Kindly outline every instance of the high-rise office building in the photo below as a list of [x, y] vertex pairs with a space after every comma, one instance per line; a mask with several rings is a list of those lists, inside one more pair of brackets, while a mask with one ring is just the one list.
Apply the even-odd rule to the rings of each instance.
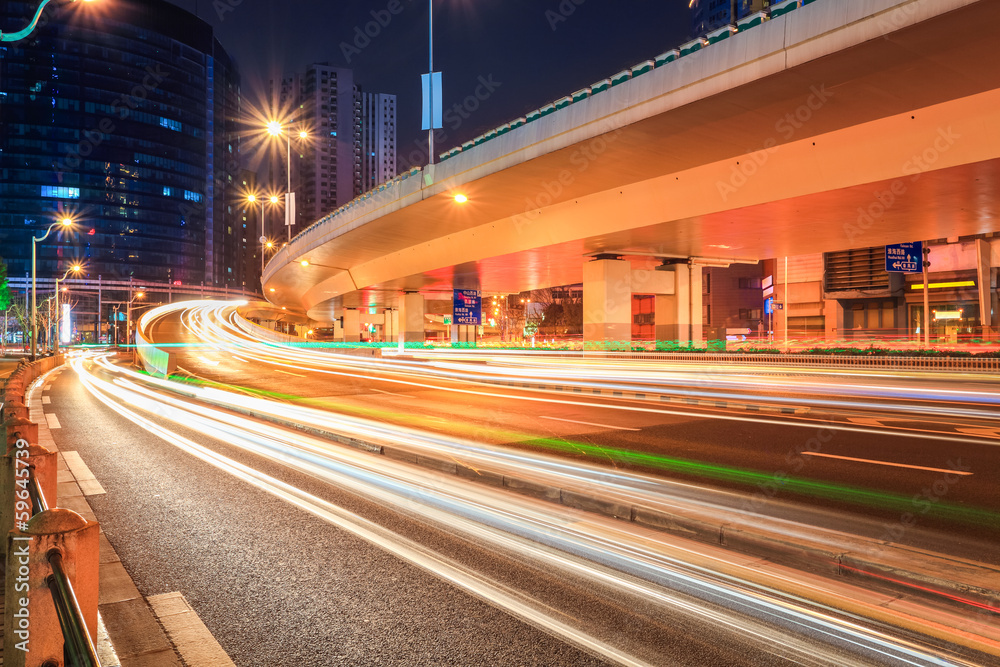
[[701, 36], [735, 22], [748, 15], [765, 9], [772, 4], [771, 0], [694, 0], [691, 6], [693, 12], [692, 17], [692, 36]]
[[[272, 109], [288, 111], [287, 136], [273, 146], [271, 162], [271, 187], [278, 192], [284, 192], [287, 186], [287, 161], [285, 140], [291, 140], [291, 190], [296, 193], [296, 214], [293, 235], [360, 194], [395, 176], [396, 117], [395, 96], [363, 93], [356, 84], [352, 70], [323, 64], [311, 64], [305, 72], [284, 78], [276, 90], [272, 83]], [[269, 236], [280, 237], [286, 233], [283, 217], [280, 224], [267, 227]], [[303, 130], [309, 135], [303, 140], [297, 136]]]
[[[75, 232], [55, 234], [38, 246], [38, 277], [61, 276], [72, 261], [82, 261], [90, 278], [198, 284], [239, 289], [245, 285], [241, 219], [236, 205], [240, 152], [237, 124], [241, 114], [240, 74], [207, 23], [163, 0], [117, 0], [113, 12], [88, 11], [90, 5], [53, 5], [47, 20], [28, 39], [0, 46], [0, 245], [11, 276], [22, 276], [31, 269], [31, 237], [40, 234], [56, 219], [68, 216], [78, 221]], [[13, 1], [0, 4], [0, 27], [6, 32], [24, 27], [38, 3]]]

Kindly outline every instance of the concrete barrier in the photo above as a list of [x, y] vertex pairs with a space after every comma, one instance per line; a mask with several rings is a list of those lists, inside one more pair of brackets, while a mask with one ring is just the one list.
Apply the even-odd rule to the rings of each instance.
[[167, 377], [176, 372], [176, 356], [174, 352], [156, 347], [145, 335], [145, 330], [154, 315], [160, 309], [153, 309], [145, 313], [140, 317], [135, 329], [135, 348], [144, 368], [149, 374]]
[[99, 570], [99, 526], [73, 511], [65, 509], [52, 509], [35, 515], [22, 530], [11, 531], [6, 537], [7, 567], [5, 598], [3, 663], [5, 667], [39, 667], [64, 664], [64, 639], [49, 578], [54, 574], [49, 555], [55, 550], [62, 555], [62, 567], [71, 584], [91, 641], [96, 643]]
[[[3, 656], [4, 667], [40, 667], [64, 664], [65, 641], [54, 597], [52, 554], [57, 552], [61, 558], [61, 570], [68, 580], [91, 643], [96, 642], [100, 550], [98, 541], [99, 525], [70, 510], [57, 508], [58, 470], [57, 455], [38, 444], [38, 425], [28, 420], [27, 395], [35, 380], [63, 363], [64, 357], [59, 355], [20, 365], [4, 384], [0, 396], [3, 400], [3, 422], [0, 427], [6, 452], [0, 460], [0, 525], [6, 547]], [[29, 489], [29, 476], [35, 478], [49, 509], [35, 514]]]

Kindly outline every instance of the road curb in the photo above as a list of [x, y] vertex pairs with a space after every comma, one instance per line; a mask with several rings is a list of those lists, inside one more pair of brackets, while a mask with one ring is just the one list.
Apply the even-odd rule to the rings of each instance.
[[765, 558], [775, 563], [817, 573], [848, 578], [865, 578], [868, 584], [930, 599], [963, 603], [1000, 615], [1000, 568], [840, 532], [732, 510], [719, 511], [719, 517], [707, 517], [695, 511], [671, 508], [667, 510], [627, 502], [575, 489], [570, 489], [482, 469], [473, 469], [447, 458], [430, 456], [401, 447], [377, 444], [275, 416], [256, 413], [249, 409], [226, 405], [190, 392], [190, 396], [225, 409], [367, 452], [380, 455], [569, 507], [625, 521], [678, 536], [723, 547], [739, 553]]
[[559, 393], [570, 395], [591, 397], [595, 396], [644, 401], [665, 404], [681, 405], [688, 407], [704, 407], [718, 409], [740, 410], [751, 412], [769, 414], [799, 415], [808, 414], [812, 408], [802, 406], [798, 407], [790, 406], [770, 405], [762, 403], [747, 403], [738, 401], [701, 399], [647, 391], [630, 391], [606, 389], [586, 389], [577, 385], [530, 383], [532, 382], [478, 379], [474, 383], [495, 386]]

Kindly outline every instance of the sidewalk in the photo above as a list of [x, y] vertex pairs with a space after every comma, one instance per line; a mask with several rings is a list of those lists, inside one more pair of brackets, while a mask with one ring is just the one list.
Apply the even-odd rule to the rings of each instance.
[[[98, 621], [98, 654], [103, 667], [223, 667], [234, 665], [180, 593], [174, 592], [143, 598], [102, 530], [100, 536], [100, 551]], [[87, 498], [102, 495], [106, 492], [76, 451], [60, 451], [53, 436], [53, 431], [62, 428], [54, 411], [46, 412], [46, 406], [50, 405], [47, 393], [52, 383], [66, 367], [60, 367], [42, 377], [27, 397], [31, 420], [38, 424], [38, 439], [41, 446], [58, 453], [58, 507], [73, 510], [91, 522], [97, 520]], [[0, 589], [0, 608], [2, 608], [2, 589]]]

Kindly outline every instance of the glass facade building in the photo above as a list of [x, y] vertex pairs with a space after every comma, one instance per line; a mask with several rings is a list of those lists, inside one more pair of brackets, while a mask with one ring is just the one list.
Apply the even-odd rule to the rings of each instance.
[[[256, 275], [246, 276], [245, 249], [254, 247], [239, 205], [240, 148], [238, 130], [241, 113], [240, 79], [236, 66], [214, 36], [209, 24], [162, 0], [116, 0], [112, 3], [76, 3], [48, 10], [43, 23], [27, 40], [0, 45], [0, 252], [12, 277], [31, 272], [31, 236], [41, 234], [51, 222], [69, 216], [78, 222], [74, 232], [54, 234], [38, 246], [38, 277], [61, 276], [72, 262], [84, 262], [88, 277], [96, 278], [255, 289]], [[5, 31], [23, 28], [38, 3], [9, 0], [0, 5], [0, 25]]]

